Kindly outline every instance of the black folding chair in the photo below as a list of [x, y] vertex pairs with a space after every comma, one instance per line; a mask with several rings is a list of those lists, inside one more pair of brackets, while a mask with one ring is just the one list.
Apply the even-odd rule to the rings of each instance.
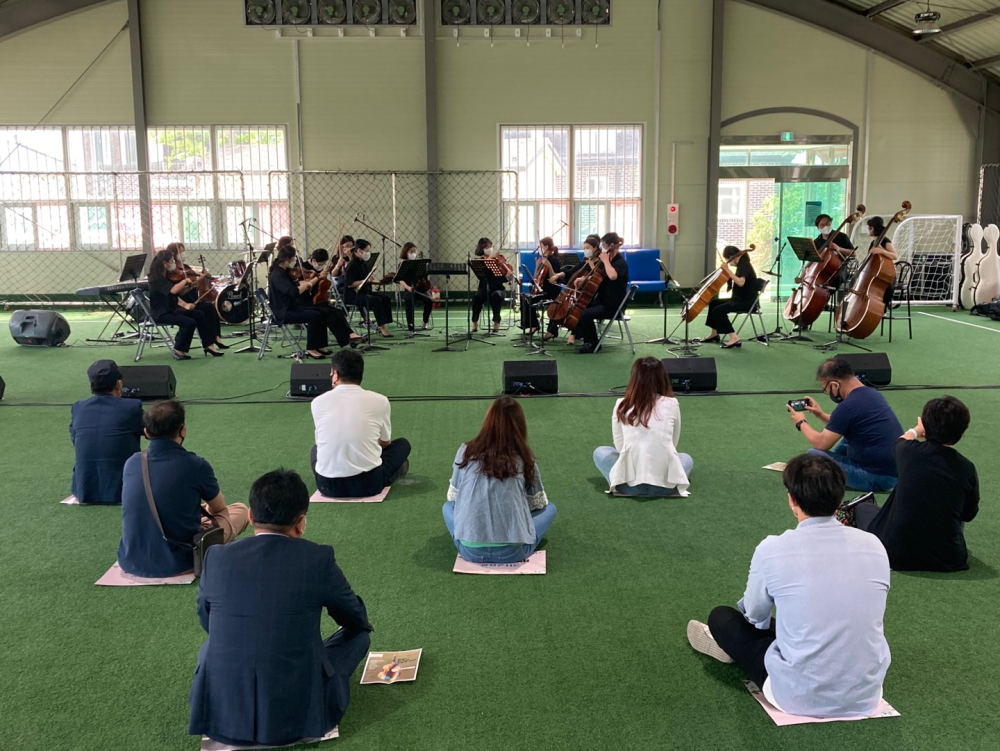
[[619, 336], [614, 338], [624, 339], [627, 336], [633, 356], [636, 352], [635, 345], [628, 324], [630, 319], [625, 313], [628, 304], [632, 299], [638, 290], [638, 285], [632, 284], [629, 288], [627, 294], [613, 317], [607, 320], [594, 351], [596, 352], [600, 350], [613, 325], [617, 324], [619, 328]]

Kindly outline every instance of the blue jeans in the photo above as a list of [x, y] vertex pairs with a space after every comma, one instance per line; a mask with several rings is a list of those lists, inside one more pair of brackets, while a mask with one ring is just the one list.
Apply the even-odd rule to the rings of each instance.
[[444, 504], [442, 511], [446, 525], [460, 556], [467, 561], [474, 563], [516, 563], [526, 560], [536, 549], [556, 515], [556, 506], [549, 502], [544, 509], [531, 512], [535, 530], [535, 544], [515, 544], [493, 547], [468, 547], [455, 538], [454, 502], [449, 501]]
[[[639, 497], [657, 497], [678, 495], [677, 488], [665, 488], [643, 483], [635, 486], [627, 485], [619, 485], [615, 490], [620, 495]], [[610, 485], [610, 474], [613, 467], [621, 455], [612, 447], [605, 446], [596, 448], [593, 455], [595, 465]], [[693, 467], [693, 460], [691, 456], [680, 452], [678, 455], [685, 472], [689, 477]]]
[[834, 446], [833, 451], [824, 451], [817, 449], [812, 449], [807, 453], [822, 455], [832, 458], [845, 471], [847, 488], [863, 492], [874, 491], [884, 492], [892, 490], [897, 485], [897, 477], [888, 475], [878, 475], [862, 468], [848, 458], [848, 449], [849, 445], [847, 439], [842, 439]]

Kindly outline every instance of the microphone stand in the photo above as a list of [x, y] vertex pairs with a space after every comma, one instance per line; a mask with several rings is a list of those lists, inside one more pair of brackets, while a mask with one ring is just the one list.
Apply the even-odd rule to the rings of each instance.
[[[787, 243], [780, 243], [780, 237], [775, 237], [774, 241], [778, 248], [776, 259], [768, 273], [770, 276], [774, 276], [777, 280], [775, 290], [774, 300], [776, 304], [776, 327], [774, 331], [766, 335], [768, 339], [774, 339], [778, 341], [794, 342], [795, 340], [784, 332], [781, 324], [783, 311], [781, 304], [780, 290], [780, 286], [782, 274], [781, 269], [781, 261], [784, 248], [787, 247]], [[773, 272], [777, 269], [776, 273]]]
[[663, 337], [649, 340], [644, 343], [653, 343], [675, 345], [678, 343], [670, 338], [667, 333], [668, 321], [667, 323], [668, 302], [670, 283], [674, 281], [665, 264], [659, 259], [657, 259], [664, 277], [664, 282], [665, 286], [663, 300]]
[[388, 242], [396, 247], [397, 255], [402, 246], [380, 230], [367, 222], [364, 213], [360, 213], [356, 215], [354, 222], [370, 230], [381, 238], [381, 250], [382, 275], [383, 280], [387, 276], [386, 267], [386, 243]]
[[[249, 329], [245, 332], [238, 332], [237, 335], [248, 335], [245, 346], [234, 350], [234, 354], [259, 352], [259, 347], [253, 343], [258, 339], [256, 321], [257, 312], [256, 307], [255, 290], [258, 285], [257, 278], [257, 266], [254, 247], [248, 232], [248, 226], [253, 222], [253, 218], [245, 220], [241, 224], [247, 250], [247, 268], [239, 283], [239, 287], [244, 287], [247, 295], [248, 317]], [[258, 225], [257, 231], [263, 232]], [[267, 347], [267, 352], [272, 348]]]

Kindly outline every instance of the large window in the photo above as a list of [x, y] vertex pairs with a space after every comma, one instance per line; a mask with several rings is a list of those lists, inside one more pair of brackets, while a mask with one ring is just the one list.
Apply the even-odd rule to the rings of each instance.
[[[643, 130], [639, 125], [501, 126], [501, 169], [516, 171], [518, 176], [518, 248], [534, 248], [541, 237], [551, 236], [559, 247], [581, 247], [587, 235], [616, 231], [625, 238], [627, 247], [638, 247], [641, 243], [642, 140]], [[515, 203], [512, 186], [506, 185], [504, 198], [512, 221]]]
[[[142, 247], [142, 216], [135, 129], [127, 126], [72, 127], [58, 128], [0, 128], [0, 250], [134, 250]], [[147, 142], [150, 168], [149, 193], [152, 243], [157, 249], [177, 239], [196, 249], [223, 249], [244, 246], [243, 219], [260, 217], [262, 230], [273, 213], [268, 204], [268, 173], [287, 169], [285, 128], [272, 126], [185, 126], [149, 128]], [[259, 245], [263, 236], [249, 238]]]

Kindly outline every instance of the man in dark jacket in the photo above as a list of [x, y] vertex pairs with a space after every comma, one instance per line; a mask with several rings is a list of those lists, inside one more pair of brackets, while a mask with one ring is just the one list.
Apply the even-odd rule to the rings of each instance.
[[[283, 745], [322, 737], [338, 725], [348, 706], [350, 676], [369, 650], [371, 630], [363, 601], [355, 594], [335, 560], [333, 548], [303, 540], [310, 494], [298, 473], [278, 469], [257, 479], [249, 491], [250, 517], [256, 535], [228, 545], [209, 547], [200, 584], [197, 613], [209, 637], [201, 647], [190, 696], [191, 718], [188, 732], [232, 745]], [[324, 608], [341, 628], [325, 640], [321, 636], [321, 617]]]
[[123, 385], [122, 376], [115, 362], [111, 360], [98, 360], [88, 370], [92, 397], [72, 404], [69, 430], [75, 449], [75, 461], [72, 480], [72, 494], [83, 504], [120, 504], [122, 500], [122, 482], [123, 468], [127, 459], [140, 450], [140, 438], [143, 434], [143, 414], [141, 404], [137, 399], [121, 399]]

